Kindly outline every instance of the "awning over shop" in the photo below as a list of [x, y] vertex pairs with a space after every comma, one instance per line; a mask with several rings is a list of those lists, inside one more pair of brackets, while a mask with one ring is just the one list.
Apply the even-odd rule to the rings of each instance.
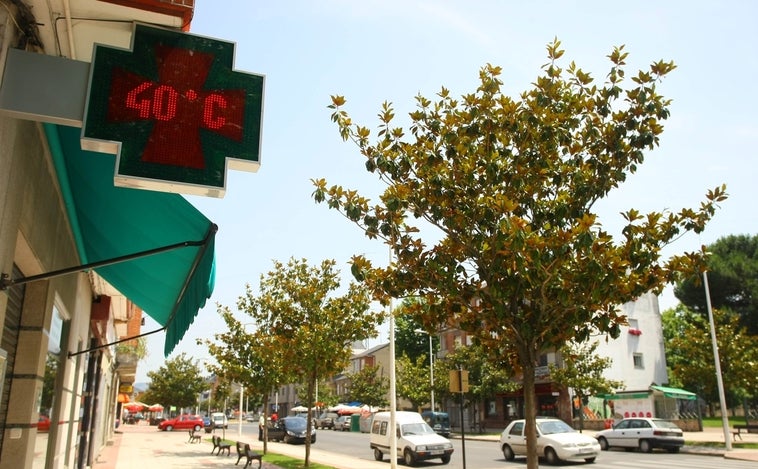
[[644, 399], [649, 397], [649, 392], [632, 392], [630, 393], [625, 393], [603, 394], [597, 395], [596, 397], [607, 400], [637, 399]]
[[652, 390], [662, 392], [666, 398], [667, 397], [677, 399], [690, 400], [694, 400], [698, 397], [694, 393], [681, 389], [654, 385], [650, 387]]
[[82, 151], [80, 145], [80, 129], [44, 123], [45, 130], [82, 264], [93, 263], [189, 241], [208, 240], [203, 245], [193, 245], [127, 261], [96, 268], [96, 272], [160, 324], [166, 328], [164, 352], [168, 356], [182, 338], [213, 291], [215, 278], [214, 241], [216, 226], [180, 195], [119, 187], [114, 186], [115, 155]]

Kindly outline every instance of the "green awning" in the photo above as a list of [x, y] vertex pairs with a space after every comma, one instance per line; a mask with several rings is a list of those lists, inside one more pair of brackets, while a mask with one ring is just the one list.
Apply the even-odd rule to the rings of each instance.
[[698, 397], [693, 393], [682, 389], [660, 386], [656, 386], [654, 385], [650, 387], [653, 391], [658, 391], [663, 393], [665, 397], [687, 400], [694, 400]]
[[622, 393], [606, 394], [602, 394], [595, 396], [595, 397], [607, 400], [636, 399], [644, 399], [649, 397], [649, 392], [632, 392], [630, 393]]
[[213, 291], [215, 275], [214, 246], [215, 225], [180, 195], [118, 187], [114, 186], [115, 156], [80, 150], [80, 129], [50, 124], [43, 124], [82, 263], [89, 264], [188, 241], [209, 240], [205, 245], [184, 247], [94, 269], [97, 273], [166, 329], [164, 353], [167, 357], [182, 338]]

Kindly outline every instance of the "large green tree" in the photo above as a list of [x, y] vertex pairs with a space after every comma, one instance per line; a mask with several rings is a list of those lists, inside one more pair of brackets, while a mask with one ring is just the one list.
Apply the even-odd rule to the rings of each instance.
[[197, 404], [200, 393], [208, 388], [201, 375], [201, 370], [196, 362], [183, 353], [173, 358], [168, 360], [159, 369], [148, 372], [147, 376], [150, 380], [149, 389], [151, 399], [168, 409], [172, 406], [183, 408], [193, 407]]
[[366, 366], [359, 371], [349, 374], [350, 382], [349, 396], [351, 401], [357, 401], [372, 407], [383, 407], [388, 405], [387, 394], [389, 387], [389, 377], [380, 374], [380, 365]]
[[[698, 313], [693, 312], [680, 305], [677, 309], [668, 310], [663, 313], [663, 329], [666, 342], [666, 356], [670, 377], [673, 383], [695, 391], [710, 403], [719, 402], [718, 390], [709, 320]], [[758, 337], [747, 334], [747, 330], [741, 326], [738, 315], [728, 310], [715, 309], [713, 313], [724, 388], [731, 405], [740, 404], [745, 397], [758, 398]]]
[[397, 395], [410, 401], [415, 411], [420, 411], [423, 405], [430, 402], [431, 398], [431, 384], [429, 376], [429, 360], [427, 356], [423, 355], [418, 356], [415, 360], [405, 355], [396, 358], [396, 391]]
[[444, 87], [434, 101], [419, 95], [407, 130], [396, 124], [393, 105], [383, 103], [376, 140], [368, 128], [354, 123], [345, 109], [343, 96], [332, 96], [332, 117], [342, 137], [356, 143], [367, 169], [387, 185], [375, 204], [355, 190], [347, 190], [315, 178], [313, 199], [339, 211], [372, 239], [381, 237], [391, 248], [393, 262], [387, 267], [375, 267], [364, 255], [353, 256], [352, 275], [366, 283], [378, 300], [416, 296], [422, 298], [413, 314], [430, 331], [444, 324], [467, 331], [492, 354], [506, 357], [524, 377], [528, 468], [537, 468], [534, 368], [541, 353], [559, 348], [571, 340], [583, 341], [596, 331], [617, 336], [626, 320], [617, 307], [649, 291], [660, 292], [665, 284], [677, 281], [681, 272], [697, 270], [702, 254], [688, 253], [662, 260], [660, 250], [687, 231], [701, 232], [725, 196], [723, 187], [709, 191], [700, 208], [642, 214], [632, 208], [622, 214], [626, 222], [618, 241], [601, 227], [594, 205], [619, 185], [644, 162], [645, 153], [657, 147], [671, 101], [659, 93], [658, 82], [676, 67], [672, 62], [658, 61], [633, 76], [631, 86], [624, 90], [626, 52], [620, 46], [609, 53], [610, 70], [601, 86], [572, 62], [565, 69], [558, 64], [564, 52], [557, 40], [547, 46], [548, 61], [531, 87], [514, 99], [502, 93], [501, 68], [490, 64], [481, 69], [478, 89], [457, 99]]
[[[268, 419], [268, 399], [271, 392], [279, 386], [289, 382], [292, 376], [281, 350], [283, 344], [264, 330], [248, 328], [249, 324], [241, 322], [227, 307], [219, 305], [217, 311], [226, 324], [226, 331], [214, 335], [213, 339], [198, 339], [198, 345], [205, 344], [208, 348], [209, 354], [215, 359], [215, 363], [208, 364], [208, 369], [219, 377], [223, 383], [235, 383], [242, 384], [245, 390], [263, 402], [264, 419]], [[267, 454], [267, 427], [263, 428], [263, 452]]]
[[[352, 352], [351, 344], [376, 336], [376, 328], [385, 315], [381, 312], [372, 312], [370, 299], [365, 288], [352, 281], [340, 296], [340, 274], [333, 260], [323, 260], [319, 266], [310, 266], [305, 259], [291, 259], [285, 264], [275, 260], [273, 269], [260, 278], [259, 290], [256, 295], [248, 284], [245, 295], [239, 298], [237, 306], [252, 318], [260, 334], [267, 336], [267, 344], [271, 353], [278, 353], [286, 364], [292, 380], [305, 384], [307, 391], [304, 401], [310, 406], [314, 404], [316, 383], [346, 369]], [[305, 465], [309, 466], [310, 438], [306, 438]], [[313, 422], [308, 419], [308, 436]]]
[[[713, 309], [728, 308], [739, 315], [741, 323], [750, 335], [758, 335], [758, 235], [731, 235], [719, 239], [707, 247], [708, 253], [707, 263], [709, 291]], [[706, 297], [701, 276], [692, 276], [677, 284], [674, 290], [675, 296], [688, 308], [707, 318]]]
[[435, 357], [439, 346], [439, 340], [434, 330], [430, 333], [423, 329], [422, 325], [411, 316], [403, 313], [406, 304], [410, 304], [414, 301], [411, 299], [406, 299], [394, 313], [396, 318], [395, 323], [395, 355], [398, 356], [406, 355], [413, 360], [417, 359], [420, 355], [426, 355], [428, 361], [429, 349], [429, 340], [432, 339], [432, 353]]

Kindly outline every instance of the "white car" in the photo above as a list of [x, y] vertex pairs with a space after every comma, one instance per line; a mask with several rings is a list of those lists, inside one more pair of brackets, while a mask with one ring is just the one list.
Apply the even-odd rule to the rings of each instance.
[[678, 452], [685, 442], [682, 430], [672, 422], [657, 418], [627, 418], [621, 420], [610, 429], [599, 431], [595, 436], [604, 451], [612, 447], [620, 447], [629, 449], [638, 448], [643, 452], [649, 452], [654, 448], [661, 448], [673, 453]]
[[[553, 418], [540, 418], [536, 420], [537, 434], [537, 451], [539, 456], [544, 458], [550, 464], [557, 464], [560, 460], [583, 459], [588, 463], [593, 463], [602, 450], [596, 438], [578, 432], [561, 420]], [[506, 460], [511, 461], [517, 456], [525, 456], [527, 452], [525, 429], [526, 423], [524, 419], [512, 421], [501, 434], [499, 445]]]

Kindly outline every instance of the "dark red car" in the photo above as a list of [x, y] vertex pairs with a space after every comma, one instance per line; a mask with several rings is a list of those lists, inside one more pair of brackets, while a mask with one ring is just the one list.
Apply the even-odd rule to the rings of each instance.
[[37, 431], [40, 432], [48, 432], [50, 428], [50, 424], [51, 424], [50, 420], [47, 416], [43, 415], [40, 415], [39, 418], [37, 426]]
[[188, 430], [192, 429], [199, 432], [204, 426], [204, 422], [202, 417], [198, 415], [184, 414], [177, 417], [163, 421], [158, 424], [158, 430], [171, 431], [175, 429], [180, 430]]

